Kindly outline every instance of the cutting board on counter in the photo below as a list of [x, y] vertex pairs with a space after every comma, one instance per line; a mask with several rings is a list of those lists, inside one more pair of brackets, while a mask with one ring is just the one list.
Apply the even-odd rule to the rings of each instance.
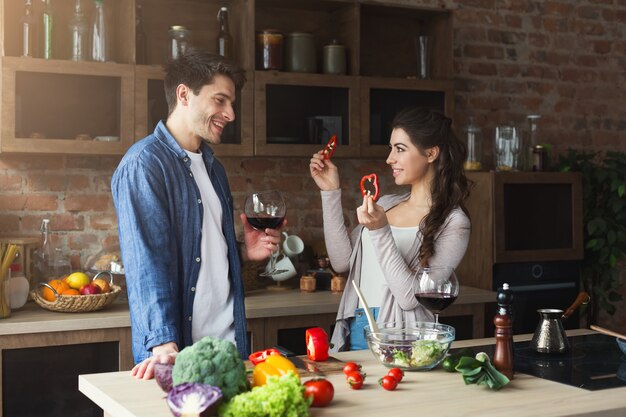
[[[341, 373], [345, 362], [331, 356], [327, 360], [322, 362], [309, 360], [306, 355], [301, 356], [297, 357], [301, 359], [306, 363], [309, 363], [315, 366], [318, 370], [327, 375], [337, 373]], [[305, 369], [298, 368], [298, 371], [301, 377], [306, 377], [320, 376], [312, 372]], [[246, 368], [252, 369], [255, 367], [249, 361], [245, 361]]]

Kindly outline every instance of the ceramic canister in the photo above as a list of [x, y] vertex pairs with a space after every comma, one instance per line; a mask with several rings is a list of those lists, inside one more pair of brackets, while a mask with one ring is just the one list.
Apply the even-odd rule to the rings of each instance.
[[345, 47], [336, 43], [332, 43], [324, 46], [323, 53], [323, 72], [326, 74], [332, 74], [341, 75], [346, 74], [346, 56]]
[[290, 72], [303, 72], [312, 73], [317, 72], [317, 68], [315, 46], [314, 36], [310, 33], [299, 32], [289, 33], [287, 37], [286, 48], [286, 70]]

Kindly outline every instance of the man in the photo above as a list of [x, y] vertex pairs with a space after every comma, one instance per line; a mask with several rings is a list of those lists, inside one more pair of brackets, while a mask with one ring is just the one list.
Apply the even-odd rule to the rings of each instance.
[[131, 318], [133, 353], [136, 364], [131, 374], [138, 378], [152, 378], [155, 362], [173, 362], [178, 351], [207, 335], [233, 341], [242, 356], [247, 355], [246, 324], [240, 259], [263, 260], [276, 250], [281, 238], [278, 230], [257, 231], [250, 226], [242, 213], [245, 246], [240, 255], [235, 236], [232, 198], [224, 168], [214, 156], [210, 145], [219, 145], [224, 128], [235, 119], [233, 107], [236, 91], [246, 81], [243, 71], [231, 62], [205, 51], [193, 49], [165, 66], [165, 92], [169, 112], [167, 120], [159, 122], [154, 132], [131, 147], [120, 163], [112, 178], [112, 191], [118, 218], [121, 250], [125, 268]]

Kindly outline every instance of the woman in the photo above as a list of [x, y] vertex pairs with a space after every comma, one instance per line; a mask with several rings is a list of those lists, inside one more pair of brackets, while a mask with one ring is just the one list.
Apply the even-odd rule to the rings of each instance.
[[349, 272], [347, 285], [341, 300], [332, 341], [335, 351], [368, 348], [362, 332], [366, 321], [356, 293], [350, 281], [354, 280], [360, 287], [378, 322], [399, 321], [412, 322], [433, 320], [432, 314], [419, 304], [415, 296], [414, 272], [421, 266], [446, 266], [456, 268], [463, 257], [469, 240], [470, 222], [463, 203], [470, 192], [463, 168], [467, 148], [452, 132], [450, 119], [436, 112], [419, 108], [411, 108], [401, 111], [393, 120], [389, 155], [386, 162], [391, 168], [396, 184], [410, 186], [410, 191], [404, 194], [383, 196], [375, 203], [371, 196], [364, 197], [362, 205], [356, 209], [359, 225], [349, 235], [344, 222], [338, 168], [329, 160], [325, 160], [321, 151], [314, 154], [310, 161], [310, 174], [321, 191], [326, 246], [333, 269], [338, 272]]

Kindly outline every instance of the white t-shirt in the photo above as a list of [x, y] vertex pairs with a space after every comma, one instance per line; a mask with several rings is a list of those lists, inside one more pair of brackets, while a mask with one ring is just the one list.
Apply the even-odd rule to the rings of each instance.
[[[364, 228], [361, 235], [362, 255], [361, 279], [359, 286], [369, 307], [380, 307], [382, 303], [382, 298], [383, 288], [387, 286], [385, 279], [370, 239], [368, 228]], [[418, 227], [400, 227], [390, 226], [395, 243], [402, 256], [406, 257], [416, 238]], [[359, 300], [359, 307], [363, 307], [360, 302]]]
[[234, 314], [233, 309], [234, 301], [228, 277], [229, 273], [228, 252], [226, 240], [222, 230], [222, 209], [219, 199], [211, 182], [202, 158], [202, 154], [186, 151], [191, 161], [191, 170], [201, 195], [203, 211], [201, 246], [201, 264], [194, 298], [192, 322], [192, 339], [194, 343], [207, 335], [235, 342]]

